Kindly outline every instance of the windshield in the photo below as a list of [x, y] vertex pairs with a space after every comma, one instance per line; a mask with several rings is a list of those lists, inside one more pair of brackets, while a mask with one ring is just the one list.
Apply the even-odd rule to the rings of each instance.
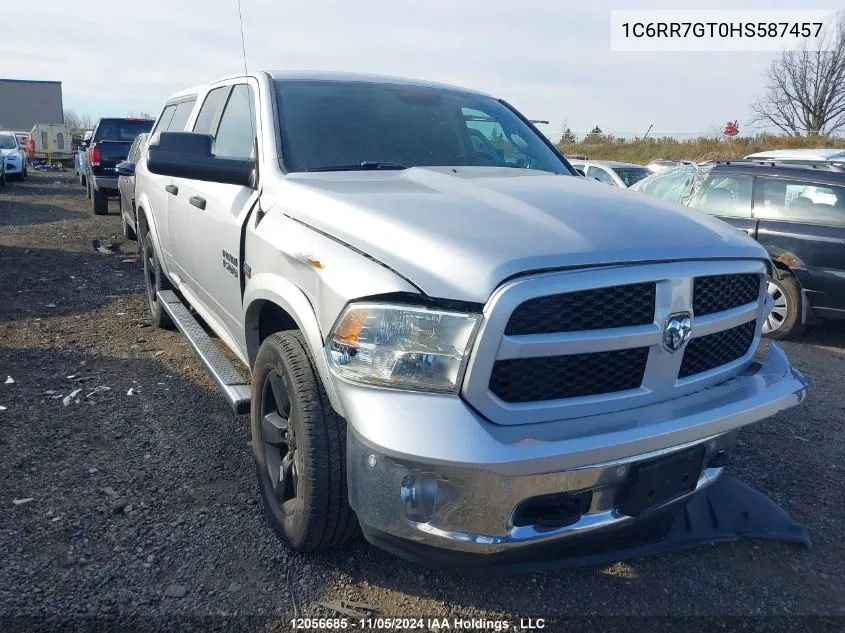
[[334, 168], [396, 168], [420, 166], [493, 166], [531, 169], [570, 175], [568, 167], [537, 134], [506, 106], [492, 98], [450, 90], [400, 84], [330, 81], [279, 81], [278, 86], [279, 114], [285, 166], [289, 171], [330, 170]]
[[97, 127], [95, 141], [133, 141], [140, 133], [149, 132], [154, 121], [150, 120], [102, 119]]
[[0, 149], [17, 149], [17, 143], [15, 137], [11, 135], [0, 135]]
[[624, 183], [626, 187], [629, 187], [635, 183], [649, 176], [652, 172], [644, 167], [618, 167], [612, 169]]

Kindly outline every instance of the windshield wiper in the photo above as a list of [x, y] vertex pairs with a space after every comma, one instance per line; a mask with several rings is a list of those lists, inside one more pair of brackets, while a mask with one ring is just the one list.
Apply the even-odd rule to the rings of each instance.
[[304, 171], [309, 172], [347, 171], [379, 170], [405, 170], [407, 167], [398, 163], [391, 162], [367, 161], [363, 161], [355, 164], [309, 168]]

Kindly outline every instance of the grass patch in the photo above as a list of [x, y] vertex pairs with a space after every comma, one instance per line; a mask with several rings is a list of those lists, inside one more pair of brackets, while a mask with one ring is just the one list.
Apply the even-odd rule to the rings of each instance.
[[845, 139], [820, 136], [793, 136], [763, 135], [730, 139], [700, 137], [696, 139], [678, 140], [669, 137], [640, 140], [630, 140], [608, 136], [592, 137], [588, 135], [582, 142], [557, 145], [567, 155], [581, 155], [594, 160], [614, 160], [641, 164], [645, 164], [654, 159], [680, 159], [697, 161], [738, 159], [755, 152], [778, 149], [813, 148], [845, 148]]

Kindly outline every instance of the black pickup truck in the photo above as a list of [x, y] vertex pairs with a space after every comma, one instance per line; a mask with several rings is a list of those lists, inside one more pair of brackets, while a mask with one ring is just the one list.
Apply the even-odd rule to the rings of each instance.
[[108, 198], [119, 196], [118, 177], [114, 167], [119, 163], [126, 160], [134, 139], [141, 133], [149, 132], [154, 122], [153, 120], [130, 118], [101, 118], [94, 128], [90, 143], [87, 149], [87, 164], [85, 165], [88, 196], [91, 200], [94, 213], [101, 216], [108, 212]]

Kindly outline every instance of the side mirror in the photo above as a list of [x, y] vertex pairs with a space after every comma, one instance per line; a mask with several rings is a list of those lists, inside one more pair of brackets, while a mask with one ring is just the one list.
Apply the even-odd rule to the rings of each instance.
[[253, 187], [255, 161], [247, 159], [232, 159], [215, 157], [211, 151], [213, 139], [211, 135], [188, 132], [161, 132], [157, 142], [150, 145], [148, 150], [147, 167], [153, 173], [166, 176]]
[[135, 164], [128, 161], [124, 161], [117, 164], [115, 168], [115, 172], [120, 176], [125, 176], [129, 177], [134, 176], [135, 172]]
[[585, 177], [586, 177], [585, 173], [583, 170], [576, 168], [575, 169], [575, 170], [580, 176]]

